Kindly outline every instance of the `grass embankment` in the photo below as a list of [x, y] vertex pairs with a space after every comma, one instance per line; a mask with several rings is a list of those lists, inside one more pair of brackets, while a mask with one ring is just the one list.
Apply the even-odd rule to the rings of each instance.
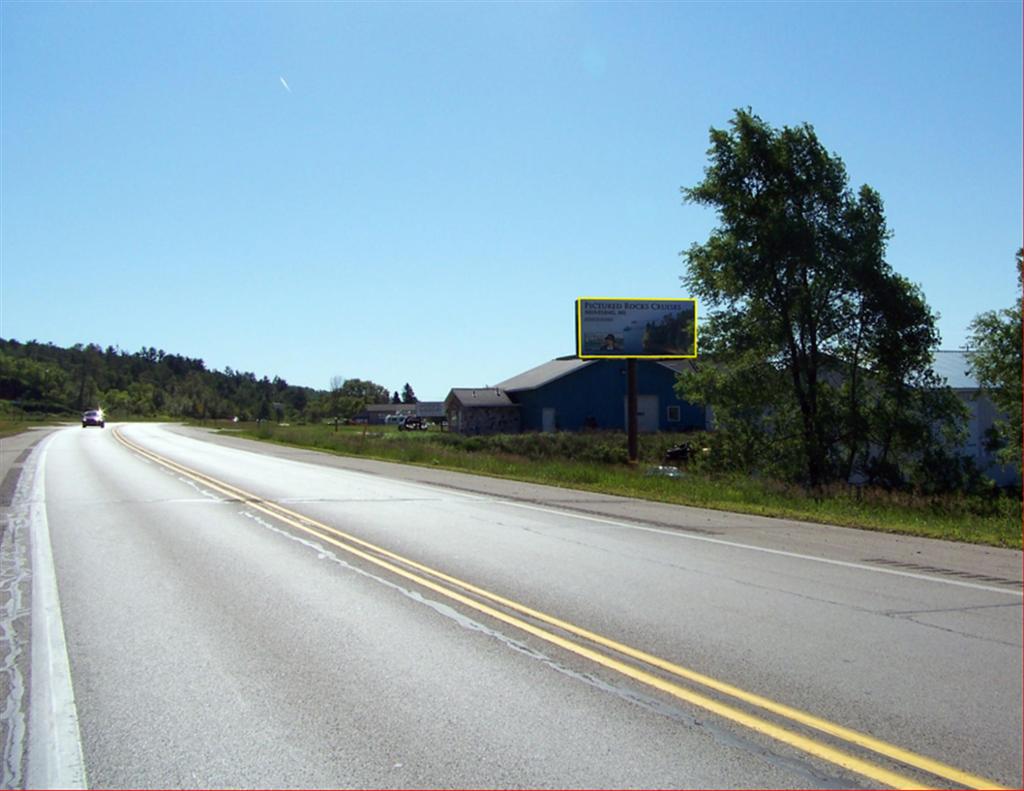
[[0, 438], [10, 437], [28, 430], [34, 427], [40, 427], [53, 426], [68, 422], [73, 418], [67, 418], [51, 417], [41, 418], [11, 419], [0, 419]]
[[701, 470], [699, 462], [683, 469], [680, 479], [650, 474], [652, 467], [660, 464], [666, 448], [681, 441], [700, 442], [694, 435], [650, 435], [641, 437], [641, 463], [636, 469], [626, 464], [625, 437], [620, 433], [578, 434], [530, 434], [471, 438], [438, 431], [399, 432], [393, 427], [341, 427], [336, 431], [328, 425], [289, 426], [241, 424], [229, 428], [243, 436], [340, 454], [412, 464], [664, 502], [998, 546], [1021, 548], [1021, 502], [1016, 496], [927, 496], [838, 485], [814, 497], [798, 486], [737, 474], [718, 474]]

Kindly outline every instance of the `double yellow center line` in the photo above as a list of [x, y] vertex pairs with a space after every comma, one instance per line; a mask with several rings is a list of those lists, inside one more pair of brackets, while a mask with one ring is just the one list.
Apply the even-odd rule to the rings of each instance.
[[[860, 757], [682, 685], [673, 679], [680, 679], [805, 728], [948, 781], [974, 789], [1004, 789], [995, 782], [742, 689], [603, 636], [501, 596], [400, 555], [143, 448], [115, 429], [114, 436], [125, 446], [144, 457], [289, 526], [455, 602], [640, 683], [875, 782], [896, 788], [919, 789], [931, 788], [915, 778]], [[630, 659], [642, 667], [615, 657], [605, 651]]]

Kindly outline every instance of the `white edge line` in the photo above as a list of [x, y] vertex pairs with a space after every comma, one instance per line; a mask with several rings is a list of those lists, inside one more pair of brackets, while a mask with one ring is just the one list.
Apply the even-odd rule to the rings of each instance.
[[[661, 528], [582, 513], [578, 511], [541, 506], [487, 494], [471, 493], [437, 484], [387, 479], [391, 482], [407, 487], [425, 489], [435, 492], [439, 490], [468, 499], [501, 503], [508, 506], [568, 517], [621, 528], [651, 532], [687, 540], [697, 541], [859, 570], [872, 572], [1024, 598], [1024, 591], [998, 587], [861, 563], [831, 559], [687, 533], [684, 528], [674, 529]], [[378, 480], [381, 476], [356, 470], [317, 464], [298, 460], [273, 457], [281, 461], [312, 466], [322, 469], [332, 469], [362, 477]], [[268, 454], [236, 448], [230, 448], [237, 451], [266, 457]], [[173, 435], [192, 441], [201, 441], [182, 435]], [[160, 427], [166, 424], [154, 424]], [[696, 506], [680, 506], [690, 508]]]
[[688, 540], [704, 542], [837, 566], [898, 576], [1019, 597], [1024, 597], [1024, 591], [1001, 588], [958, 580], [951, 580], [935, 576], [847, 561], [843, 561], [747, 544], [686, 533], [684, 529], [674, 530], [649, 526], [610, 519], [513, 501], [505, 501], [510, 506], [549, 513], [574, 516], [580, 519], [623, 528], [651, 532]]
[[29, 505], [32, 553], [31, 680], [26, 788], [51, 788], [84, 789], [87, 785], [77, 714], [74, 697], [46, 511], [45, 492], [45, 465], [48, 446], [56, 432], [43, 440], [37, 449]]
[[[692, 534], [686, 532], [684, 528], [675, 529], [661, 528], [588, 514], [573, 510], [548, 507], [485, 494], [470, 493], [441, 485], [396, 480], [392, 482], [406, 486], [434, 491], [441, 490], [463, 498], [498, 503], [512, 507], [582, 520], [621, 528], [655, 533], [675, 538], [708, 543], [814, 562], [914, 579], [1018, 597], [1024, 597], [1024, 591], [1002, 588], [959, 580], [953, 580], [935, 576], [848, 561], [844, 561]], [[380, 476], [342, 468], [343, 472], [374, 478]]]

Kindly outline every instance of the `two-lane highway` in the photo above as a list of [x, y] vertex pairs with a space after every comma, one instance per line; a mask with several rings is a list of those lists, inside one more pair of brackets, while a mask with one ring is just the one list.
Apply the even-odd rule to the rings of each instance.
[[[28, 461], [21, 500], [44, 496], [86, 778], [91, 786], [684, 787], [1018, 786], [1021, 781], [1021, 589], [998, 576], [951, 577], [878, 563], [846, 562], [842, 554], [763, 546], [636, 521], [339, 469], [308, 453], [300, 460], [203, 441], [161, 425], [59, 430], [42, 442]], [[40, 516], [26, 507], [21, 529], [38, 532]], [[879, 535], [873, 557], [885, 560], [888, 537]]]

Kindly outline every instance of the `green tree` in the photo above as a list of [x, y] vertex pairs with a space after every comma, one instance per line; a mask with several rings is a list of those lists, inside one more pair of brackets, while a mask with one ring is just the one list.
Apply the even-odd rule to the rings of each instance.
[[222, 371], [208, 371], [203, 361], [146, 347], [132, 354], [111, 345], [105, 348], [92, 344], [64, 348], [32, 341], [26, 343], [0, 338], [0, 401], [13, 401], [15, 410], [66, 414], [96, 405], [115, 411], [120, 416], [162, 415], [206, 419], [229, 418], [236, 415], [245, 420], [257, 415], [267, 418], [276, 410], [284, 420], [303, 415], [328, 416], [350, 417], [362, 409], [364, 403], [387, 402], [391, 392], [373, 382], [336, 377], [331, 393], [290, 385], [280, 377], [256, 379], [256, 375], [227, 367]]
[[155, 414], [154, 401], [154, 397], [155, 393], [152, 385], [144, 382], [135, 381], [128, 386], [127, 390], [131, 403], [130, 408], [131, 414], [142, 416], [149, 416]]
[[330, 383], [330, 390], [325, 400], [324, 404], [329, 415], [337, 421], [342, 415], [343, 387], [345, 383], [345, 378], [339, 375], [331, 376]]
[[712, 405], [715, 429], [708, 437], [711, 453], [707, 461], [712, 467], [722, 470], [743, 470], [788, 479], [800, 476], [804, 467], [799, 451], [800, 422], [788, 393], [789, 384], [785, 373], [769, 362], [757, 350], [731, 357], [726, 365], [703, 364], [680, 378], [677, 388], [687, 401]]
[[702, 357], [714, 360], [699, 373], [683, 375], [682, 394], [712, 405], [717, 419], [763, 433], [761, 440], [751, 435], [751, 453], [768, 438], [778, 463], [813, 487], [876, 463], [877, 433], [888, 439], [886, 458], [897, 463], [937, 440], [924, 428], [936, 405], [919, 394], [925, 391], [952, 410], [952, 393], [938, 391], [929, 369], [931, 352], [938, 340], [933, 316], [918, 288], [893, 272], [884, 258], [888, 236], [880, 195], [866, 185], [852, 192], [842, 160], [822, 146], [810, 125], [775, 130], [750, 111], [737, 110], [728, 130], [711, 129], [709, 161], [701, 184], [681, 190], [686, 201], [715, 208], [720, 221], [705, 244], [695, 244], [683, 253], [688, 268], [682, 280], [710, 311], [701, 328]]
[[104, 361], [101, 348], [93, 343], [83, 348], [80, 344], [73, 348], [79, 352], [78, 388], [76, 399], [79, 410], [83, 410], [91, 406], [97, 406]]
[[107, 415], [109, 419], [117, 418], [122, 419], [129, 415], [130, 401], [127, 392], [116, 389], [111, 389], [104, 392], [100, 398], [98, 403]]
[[1012, 307], [996, 311], [988, 311], [978, 315], [970, 325], [967, 346], [970, 371], [978, 380], [996, 406], [1006, 417], [995, 424], [992, 444], [1001, 448], [999, 456], [1003, 462], [1022, 466], [1022, 373], [1024, 369], [1024, 355], [1022, 351], [1022, 308], [1021, 293], [1024, 289], [1024, 247], [1016, 253], [1018, 294]]
[[14, 356], [0, 350], [0, 399], [28, 402], [42, 409], [57, 411], [62, 411], [67, 408], [70, 380], [64, 371], [55, 363], [41, 362]]
[[328, 396], [329, 409], [331, 417], [350, 420], [363, 410], [364, 406], [371, 403], [389, 403], [389, 394], [387, 389], [370, 381], [366, 381], [358, 379], [344, 379], [338, 375], [331, 378], [331, 390]]
[[419, 402], [410, 384], [405, 382], [402, 393], [401, 400], [403, 404], [414, 404]]
[[353, 379], [345, 379], [340, 389], [340, 395], [349, 398], [360, 399], [367, 404], [384, 404], [389, 403], [390, 393], [387, 388], [368, 380]]
[[330, 394], [320, 397], [313, 397], [309, 398], [301, 416], [306, 422], [314, 424], [319, 423], [326, 417], [333, 417], [330, 409], [329, 398]]

